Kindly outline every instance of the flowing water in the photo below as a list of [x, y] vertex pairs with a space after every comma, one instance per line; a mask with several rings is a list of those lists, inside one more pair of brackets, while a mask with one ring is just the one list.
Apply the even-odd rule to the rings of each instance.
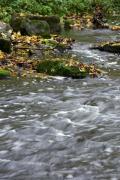
[[72, 53], [76, 55], [81, 59], [88, 63], [95, 63], [108, 72], [107, 74], [102, 77], [92, 79], [88, 78], [80, 80], [76, 80], [57, 77], [53, 79], [45, 80], [39, 80], [35, 79], [27, 80], [18, 79], [16, 80], [12, 79], [0, 81], [0, 180], [65, 180], [69, 179], [76, 180], [120, 180], [120, 57], [116, 54], [112, 54], [95, 50], [89, 50], [89, 48], [94, 42], [104, 40], [119, 39], [119, 32], [104, 31], [95, 31], [71, 32], [70, 36], [72, 36], [77, 40], [73, 47]]

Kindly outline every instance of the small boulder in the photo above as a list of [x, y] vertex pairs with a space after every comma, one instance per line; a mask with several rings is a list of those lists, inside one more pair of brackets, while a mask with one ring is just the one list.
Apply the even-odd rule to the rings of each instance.
[[34, 35], [40, 35], [44, 37], [50, 37], [50, 29], [48, 23], [46, 21], [36, 20], [24, 19], [26, 20], [24, 20], [21, 22], [20, 31], [22, 35], [31, 35], [29, 36]]
[[34, 15], [30, 15], [28, 16], [29, 18], [30, 19], [46, 21], [49, 25], [50, 27], [50, 33], [60, 33], [61, 32], [61, 28], [60, 19], [59, 17], [54, 15], [55, 16], [46, 16]]
[[73, 21], [66, 18], [64, 20], [64, 29], [66, 30], [70, 30], [71, 28], [72, 22]]
[[0, 33], [3, 33], [10, 37], [12, 33], [13, 30], [11, 26], [8, 24], [1, 21], [0, 22]]
[[110, 42], [98, 43], [90, 49], [97, 49], [101, 51], [111, 52], [112, 53], [116, 53], [120, 54], [120, 41], [115, 41], [117, 42], [112, 41], [114, 42]]
[[5, 38], [1, 36], [0, 39], [0, 50], [4, 52], [9, 53], [11, 52], [11, 49], [12, 47], [10, 38]]
[[60, 19], [58, 16], [47, 16], [46, 20], [48, 23], [49, 24], [51, 33], [60, 33], [61, 32], [61, 28]]
[[85, 71], [83, 71], [81, 72], [79, 67], [75, 66], [71, 66], [66, 64], [69, 63], [61, 60], [44, 60], [42, 61], [38, 64], [37, 69], [36, 69], [38, 73], [46, 73], [48, 75], [57, 76], [61, 76], [75, 78], [84, 78], [89, 74]]
[[11, 43], [11, 37], [10, 39], [12, 32], [12, 27], [11, 29], [10, 25], [0, 21], [0, 50], [4, 51], [2, 52], [10, 53], [11, 51], [11, 46], [12, 48]]
[[[20, 31], [22, 35], [40, 35], [44, 37], [50, 37], [50, 28], [48, 23], [44, 19], [40, 19], [35, 16], [25, 15], [27, 16], [22, 16], [19, 14], [13, 14], [11, 20], [11, 22], [10, 23], [14, 31], [16, 32]], [[35, 18], [32, 18], [33, 17]]]
[[21, 17], [20, 14], [15, 13], [15, 14], [12, 15], [10, 22], [11, 27], [13, 28], [14, 32], [16, 32], [20, 31], [21, 23], [25, 18], [26, 17]]

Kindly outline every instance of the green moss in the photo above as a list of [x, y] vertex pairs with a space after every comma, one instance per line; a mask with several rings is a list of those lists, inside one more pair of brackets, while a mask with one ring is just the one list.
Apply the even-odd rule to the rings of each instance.
[[20, 29], [22, 35], [40, 35], [44, 37], [50, 37], [50, 29], [48, 23], [46, 21], [34, 20], [24, 19], [26, 20], [22, 21]]
[[0, 79], [5, 78], [10, 76], [10, 72], [6, 70], [2, 69], [0, 69]]
[[66, 30], [71, 29], [71, 25], [73, 24], [73, 21], [68, 19], [65, 19], [64, 22], [64, 27]]
[[118, 53], [119, 55], [120, 51], [120, 42], [119, 41], [117, 42], [107, 42], [95, 44], [97, 45], [92, 48], [94, 49], [98, 49], [102, 51], [105, 51], [113, 53]]
[[24, 17], [20, 17], [19, 14], [15, 13], [17, 14], [13, 14], [10, 21], [10, 24], [14, 31], [16, 32], [20, 31], [21, 23], [23, 20], [24, 22]]
[[79, 69], [79, 67], [73, 66], [71, 66], [67, 65], [67, 63], [63, 61], [57, 61], [57, 60], [55, 61], [46, 60], [42, 61], [42, 62], [38, 64], [37, 68], [37, 72], [40, 73], [45, 73], [49, 75], [56, 76], [72, 77], [73, 78], [83, 78], [87, 76], [87, 73], [85, 72], [81, 72]]

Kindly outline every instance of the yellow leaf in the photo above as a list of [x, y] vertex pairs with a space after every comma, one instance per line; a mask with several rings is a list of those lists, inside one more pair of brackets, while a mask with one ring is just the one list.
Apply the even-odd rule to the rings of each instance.
[[3, 59], [5, 56], [4, 52], [0, 51], [0, 59]]

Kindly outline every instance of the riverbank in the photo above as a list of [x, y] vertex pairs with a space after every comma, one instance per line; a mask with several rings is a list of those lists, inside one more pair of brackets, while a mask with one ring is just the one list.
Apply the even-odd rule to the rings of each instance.
[[[73, 56], [69, 53], [75, 40], [71, 38], [66, 38], [60, 35], [62, 25], [60, 22], [60, 18], [56, 16], [44, 16], [25, 14], [14, 14], [11, 20], [10, 25], [5, 23], [1, 22], [1, 27], [0, 50], [1, 48], [0, 57], [0, 64], [1, 74], [2, 78], [9, 75], [13, 76], [26, 77], [48, 77], [48, 75], [61, 76], [76, 78], [83, 78], [88, 76], [95, 77], [99, 76], [101, 72], [92, 64], [84, 64], [76, 59], [71, 57]], [[44, 24], [44, 26], [41, 26], [41, 23]], [[45, 65], [45, 61], [47, 62]], [[57, 62], [57, 67], [56, 65]]]
[[72, 57], [72, 55], [66, 53], [71, 49], [72, 43], [71, 45], [72, 39], [66, 38], [57, 35], [50, 38], [52, 39], [45, 39], [39, 36], [23, 36], [19, 33], [14, 33], [11, 37], [14, 43], [13, 42], [12, 52], [9, 54], [5, 53], [1, 51], [0, 54], [0, 72], [2, 72], [2, 78], [3, 76], [3, 71], [5, 77], [9, 75], [9, 76], [14, 77], [35, 77], [44, 78], [48, 77], [48, 75], [58, 76], [58, 75], [66, 77], [81, 78], [87, 77], [88, 76], [92, 77], [96, 77], [100, 75], [101, 71], [92, 64], [87, 65], [83, 63]]
[[[83, 16], [74, 15], [65, 17], [61, 21], [60, 17], [56, 16], [45, 16], [30, 14], [22, 13], [13, 14], [11, 19], [10, 24], [5, 24], [7, 23], [0, 22], [1, 29], [0, 36], [0, 50], [1, 48], [0, 57], [0, 65], [1, 77], [12, 76], [12, 77], [16, 76], [23, 77], [34, 77], [45, 78], [52, 75], [56, 76], [60, 75], [61, 76], [79, 78], [88, 77], [86, 76], [95, 77], [99, 77], [101, 72], [95, 65], [91, 64], [84, 64], [81, 59], [79, 61], [71, 56], [70, 53], [71, 49], [72, 51], [72, 47], [75, 42], [75, 40], [71, 38], [67, 38], [61, 35], [60, 35], [63, 28], [69, 31], [70, 29], [84, 31], [84, 29], [93, 29], [93, 21], [92, 23], [93, 16], [87, 14]], [[110, 29], [119, 31], [119, 26], [109, 26]], [[45, 60], [50, 63], [46, 63], [46, 67], [42, 68], [45, 70], [41, 70], [40, 65], [41, 67], [45, 66]], [[115, 45], [113, 49], [116, 49]], [[57, 62], [57, 66], [55, 65]]]

